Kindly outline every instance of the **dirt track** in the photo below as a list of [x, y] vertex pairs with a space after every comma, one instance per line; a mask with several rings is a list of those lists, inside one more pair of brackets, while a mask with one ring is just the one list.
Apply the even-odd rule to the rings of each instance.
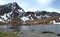
[[60, 37], [60, 36], [55, 35], [57, 34], [51, 33], [45, 33], [45, 34], [40, 32], [34, 31], [22, 31], [22, 33], [18, 36], [21, 37]]

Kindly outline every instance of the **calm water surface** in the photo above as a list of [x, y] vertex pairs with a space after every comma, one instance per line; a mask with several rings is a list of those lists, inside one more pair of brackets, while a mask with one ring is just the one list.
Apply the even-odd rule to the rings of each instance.
[[[60, 34], [60, 24], [53, 24], [51, 25], [38, 25], [26, 26], [22, 25], [24, 26], [17, 26], [16, 30], [17, 29], [22, 30], [31, 30], [43, 32], [44, 31], [49, 31], [54, 32], [58, 34]], [[3, 31], [7, 31], [11, 29], [8, 29], [12, 26], [8, 25], [3, 25], [5, 26], [0, 26], [0, 32]]]

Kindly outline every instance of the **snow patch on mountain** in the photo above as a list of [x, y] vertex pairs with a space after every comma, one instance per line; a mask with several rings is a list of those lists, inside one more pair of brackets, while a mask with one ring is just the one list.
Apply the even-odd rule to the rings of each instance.
[[21, 17], [20, 19], [24, 21], [29, 20], [31, 20], [27, 17]]

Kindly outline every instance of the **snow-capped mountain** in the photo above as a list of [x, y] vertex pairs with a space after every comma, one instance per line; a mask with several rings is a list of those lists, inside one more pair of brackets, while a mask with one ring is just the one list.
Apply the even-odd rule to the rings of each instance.
[[0, 6], [0, 21], [5, 21], [14, 20], [23, 21], [36, 19], [45, 19], [51, 17], [60, 15], [60, 13], [54, 12], [41, 11], [37, 11], [33, 12], [29, 11], [26, 12], [20, 7], [19, 6], [16, 2], [12, 2], [14, 3], [11, 3], [3, 5]]
[[[15, 2], [3, 5], [0, 6], [0, 21], [5, 21], [5, 20], [13, 20], [16, 19], [16, 18], [19, 19], [22, 16], [25, 11], [21, 7], [19, 7], [19, 5]], [[15, 18], [15, 17], [17, 17]]]
[[51, 17], [60, 15], [60, 14], [56, 12], [52, 12], [42, 11], [37, 11], [33, 12], [27, 11], [29, 12], [25, 12], [25, 15], [21, 18], [25, 21], [28, 20], [39, 19], [45, 19]]

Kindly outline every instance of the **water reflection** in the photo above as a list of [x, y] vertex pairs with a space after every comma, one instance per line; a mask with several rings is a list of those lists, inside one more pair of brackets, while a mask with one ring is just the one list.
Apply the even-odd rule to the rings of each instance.
[[8, 25], [0, 26], [0, 31], [7, 31], [11, 29], [24, 30], [31, 30], [43, 32], [44, 31], [49, 31], [57, 33], [60, 33], [60, 25], [58, 24], [55, 24], [51, 25], [38, 25], [26, 26], [22, 25], [24, 26], [12, 26]]

